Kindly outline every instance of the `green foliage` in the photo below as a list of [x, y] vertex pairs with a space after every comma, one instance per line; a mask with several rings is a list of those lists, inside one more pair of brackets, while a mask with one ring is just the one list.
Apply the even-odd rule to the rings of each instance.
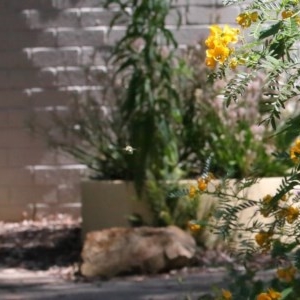
[[172, 33], [165, 25], [167, 16], [171, 8], [172, 1], [160, 1], [156, 0], [146, 1], [127, 1], [125, 6], [124, 1], [116, 1], [110, 0], [108, 5], [117, 4], [125, 15], [130, 7], [131, 13], [124, 37], [115, 45], [112, 57], [112, 63], [119, 66], [116, 75], [121, 77], [126, 90], [126, 95], [120, 109], [127, 132], [128, 143], [139, 150], [132, 156], [132, 165], [136, 190], [141, 193], [148, 177], [156, 181], [170, 179], [177, 179], [180, 172], [178, 165], [178, 152], [176, 128], [181, 121], [181, 105], [178, 93], [173, 84], [176, 73], [174, 65], [175, 53], [177, 45]]
[[[225, 86], [225, 101], [218, 96], [222, 93], [221, 87], [226, 84], [218, 79], [217, 84], [207, 83], [207, 77], [209, 73], [203, 64], [205, 53], [201, 42], [197, 48], [191, 46], [183, 57], [192, 72], [192, 76], [180, 78], [179, 84], [181, 100], [186, 104], [182, 109], [183, 113], [183, 127], [180, 131], [181, 136], [180, 145], [180, 163], [183, 169], [190, 177], [199, 176], [200, 170], [204, 167], [198, 162], [204, 162], [208, 156], [212, 154], [212, 163], [209, 170], [214, 173], [216, 177], [223, 177], [227, 174], [234, 178], [242, 178], [254, 173], [258, 176], [278, 176], [283, 175], [289, 166], [284, 159], [280, 161], [269, 155], [272, 152], [279, 152], [285, 150], [286, 145], [282, 146], [276, 136], [271, 138], [271, 132], [269, 127], [258, 126], [267, 116], [264, 111], [266, 102], [263, 98], [263, 90], [257, 89], [264, 79], [260, 74], [240, 72]], [[230, 111], [225, 107], [231, 103], [235, 106]], [[236, 102], [238, 94], [243, 94], [243, 98]], [[216, 81], [222, 70], [219, 75], [215, 76]]]
[[[114, 109], [110, 104], [118, 105], [124, 94], [122, 87], [113, 79], [113, 69], [104, 75], [101, 81], [104, 87], [98, 90], [86, 92], [85, 99], [82, 99], [82, 94], [72, 93], [68, 105], [67, 110], [54, 109], [50, 114], [51, 122], [40, 119], [38, 114], [33, 114], [28, 120], [28, 125], [32, 132], [44, 138], [48, 144], [50, 148], [67, 153], [78, 162], [87, 166], [89, 170], [89, 176], [96, 179], [100, 180], [104, 179], [109, 180], [121, 179], [130, 180], [133, 178], [132, 171], [129, 167], [132, 155], [125, 151], [125, 147], [127, 143], [127, 137], [123, 130], [124, 126], [119, 110]], [[97, 95], [96, 99], [93, 94]]]
[[[238, 276], [234, 274], [234, 284], [230, 287], [234, 299], [284, 299], [291, 300], [300, 299], [299, 278], [299, 240], [300, 212], [299, 201], [300, 163], [299, 114], [296, 108], [299, 102], [299, 53], [296, 48], [300, 38], [299, 28], [300, 24], [299, 12], [300, 8], [300, 1], [295, 0], [267, 1], [255, 0], [248, 3], [240, 18], [249, 18], [255, 14], [251, 22], [238, 22], [245, 27], [250, 27], [249, 31], [244, 32], [253, 39], [245, 38], [233, 53], [236, 59], [245, 65], [236, 71], [233, 75], [228, 61], [210, 78], [214, 80], [230, 76], [234, 76], [226, 86], [224, 94], [226, 103], [231, 107], [245, 96], [246, 88], [260, 74], [264, 74], [262, 85], [263, 99], [261, 108], [262, 122], [267, 128], [270, 124], [279, 146], [286, 150], [284, 154], [276, 154], [276, 157], [285, 160], [290, 160], [291, 167], [274, 194], [264, 196], [260, 199], [248, 199], [240, 194], [239, 184], [235, 193], [228, 193], [228, 185], [224, 184], [213, 192], [219, 199], [215, 213], [207, 226], [213, 228], [216, 233], [221, 234], [226, 238], [233, 253], [244, 260], [245, 268], [245, 273]], [[277, 270], [275, 278], [269, 282], [263, 283], [255, 280], [255, 274], [260, 269], [252, 270], [248, 268], [247, 263], [251, 262], [251, 257], [258, 253], [269, 253], [274, 261], [274, 266]], [[244, 225], [239, 222], [239, 215], [248, 209], [255, 209]], [[242, 1], [223, 1], [227, 4], [237, 3]], [[239, 238], [231, 242], [234, 236]], [[298, 137], [295, 143], [290, 144]]]

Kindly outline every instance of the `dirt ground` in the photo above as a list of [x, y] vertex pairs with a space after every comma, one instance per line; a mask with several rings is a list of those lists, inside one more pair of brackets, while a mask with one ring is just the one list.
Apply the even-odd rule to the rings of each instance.
[[[204, 249], [199, 247], [194, 264], [179, 270], [173, 270], [160, 274], [128, 274], [105, 280], [97, 278], [87, 279], [80, 275], [80, 266], [81, 260], [80, 256], [82, 245], [80, 220], [75, 220], [65, 215], [57, 215], [52, 217], [33, 221], [27, 220], [17, 223], [0, 223], [0, 300], [30, 300], [47, 299], [57, 300], [62, 298], [68, 300], [91, 300], [95, 299], [120, 300], [126, 299], [147, 300], [200, 299], [199, 296], [209, 293], [211, 286], [225, 287], [228, 282], [225, 278], [227, 265], [237, 264], [234, 258], [229, 255], [222, 247], [214, 247], [214, 249]], [[259, 266], [263, 266], [267, 269], [272, 266], [272, 261], [267, 257], [258, 257], [253, 263]]]
[[17, 223], [6, 223], [0, 222], [0, 268], [22, 268], [30, 270], [47, 270], [53, 266], [62, 267], [67, 267], [80, 262], [80, 254], [82, 246], [80, 220], [75, 220], [65, 215], [57, 215], [55, 216], [35, 221], [27, 220]]
[[[67, 273], [67, 270], [72, 270], [74, 276], [80, 275], [78, 271], [81, 263], [81, 258], [80, 254], [82, 249], [81, 224], [80, 220], [76, 220], [66, 215], [57, 215], [35, 221], [27, 220], [17, 223], [8, 223], [0, 222], [0, 269], [11, 268], [19, 268], [28, 270], [45, 271], [54, 269], [57, 271], [61, 269], [62, 273]], [[199, 248], [193, 264], [186, 269], [194, 273], [196, 269], [220, 267], [235, 263], [235, 259], [221, 246], [216, 246], [212, 249], [207, 249]], [[269, 264], [269, 259], [264, 257], [258, 257], [257, 263]]]

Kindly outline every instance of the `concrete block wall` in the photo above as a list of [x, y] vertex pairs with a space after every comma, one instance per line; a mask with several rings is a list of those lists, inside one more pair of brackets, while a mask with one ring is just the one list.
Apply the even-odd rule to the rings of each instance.
[[[55, 212], [69, 212], [75, 216], [80, 214], [80, 180], [84, 168], [65, 155], [48, 150], [44, 140], [32, 138], [24, 124], [31, 111], [46, 111], [49, 106], [63, 106], [71, 100], [73, 90], [82, 96], [98, 84], [94, 77], [102, 71], [103, 57], [107, 52], [107, 48], [123, 35], [126, 20], [121, 21], [108, 36], [108, 25], [115, 12], [103, 10], [103, 0], [0, 0], [0, 207], [0, 220], [13, 221]], [[232, 23], [239, 12], [239, 7], [223, 7], [220, 0], [176, 0], [176, 7], [182, 14], [182, 24], [180, 31], [176, 29], [176, 14], [171, 12], [168, 22], [180, 44], [193, 44], [208, 34], [208, 25], [215, 22], [222, 23]], [[87, 67], [93, 71], [87, 76], [85, 71]]]

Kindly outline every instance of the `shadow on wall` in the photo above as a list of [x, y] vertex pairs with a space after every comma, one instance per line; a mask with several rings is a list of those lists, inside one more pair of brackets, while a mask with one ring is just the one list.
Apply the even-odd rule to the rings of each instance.
[[[72, 99], [75, 94], [83, 97], [97, 85], [99, 75], [104, 72], [101, 51], [107, 52], [104, 29], [97, 26], [99, 18], [107, 17], [99, 7], [103, 1], [61, 0], [1, 0], [0, 5], [0, 203], [1, 207], [0, 220], [9, 221], [17, 221], [25, 217], [36, 217], [46, 213], [70, 213], [77, 217], [80, 213], [79, 198], [79, 181], [83, 168], [68, 157], [60, 153], [48, 150], [45, 141], [38, 139], [34, 139], [29, 133], [24, 122], [32, 112], [45, 122], [49, 117], [49, 111], [55, 107], [65, 107]], [[95, 51], [101, 54], [97, 56], [97, 61], [93, 60]]]

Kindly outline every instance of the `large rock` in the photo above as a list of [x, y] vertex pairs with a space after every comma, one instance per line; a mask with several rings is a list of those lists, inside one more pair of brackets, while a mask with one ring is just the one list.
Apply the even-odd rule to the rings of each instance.
[[187, 233], [175, 226], [170, 226], [163, 228], [144, 227], [130, 228], [112, 228], [88, 233], [83, 247], [82, 254], [83, 263], [81, 267], [81, 271], [83, 275], [89, 277], [98, 276], [109, 277], [126, 272], [155, 273], [163, 271], [182, 267], [188, 264], [195, 254], [196, 250], [196, 244], [193, 238]]

